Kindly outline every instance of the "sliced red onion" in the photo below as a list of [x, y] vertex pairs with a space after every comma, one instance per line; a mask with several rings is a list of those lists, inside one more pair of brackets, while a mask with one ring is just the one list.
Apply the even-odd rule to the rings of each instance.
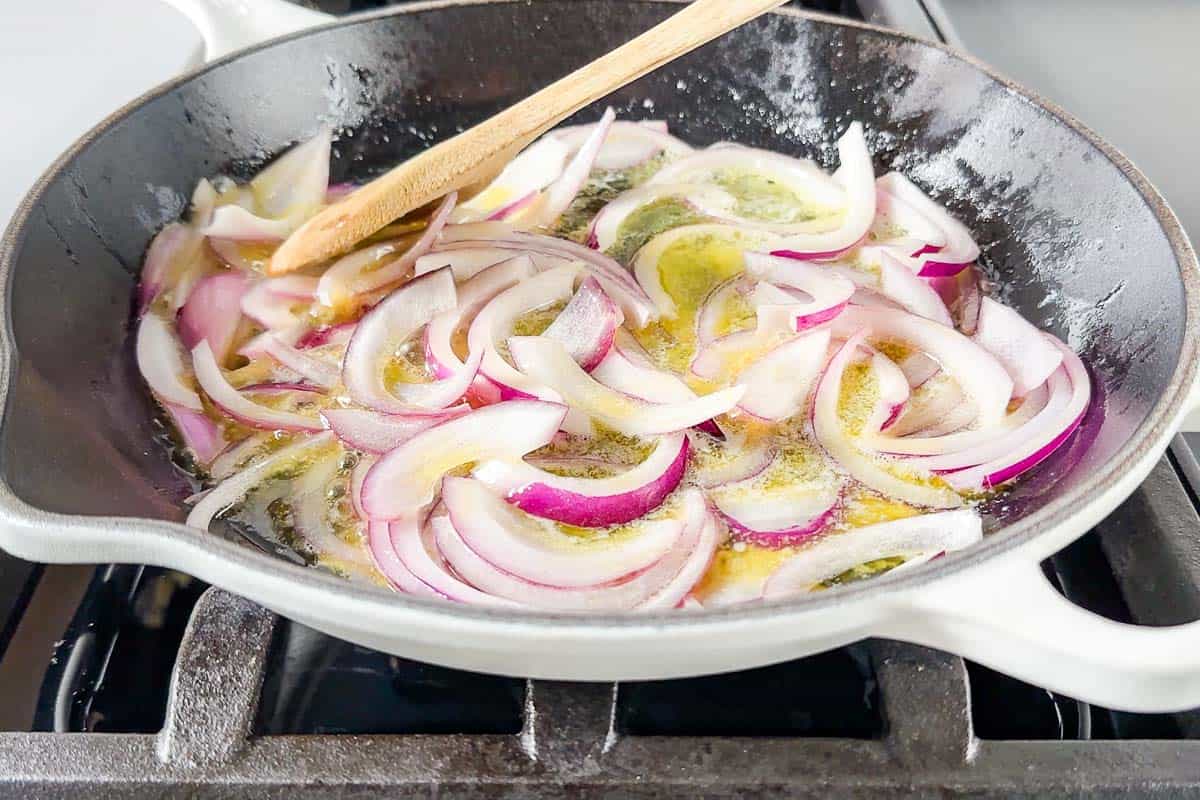
[[739, 404], [741, 409], [759, 418], [769, 420], [781, 420], [789, 418], [801, 412], [825, 362], [830, 342], [830, 332], [826, 329], [818, 329], [786, 342], [772, 349], [738, 375], [736, 385], [745, 386], [745, 393]]
[[209, 475], [213, 480], [220, 481], [232, 475], [254, 457], [263, 453], [266, 446], [274, 437], [273, 433], [259, 432], [250, 435], [238, 442], [222, 450], [209, 464]]
[[881, 339], [898, 340], [909, 343], [937, 360], [945, 371], [952, 375], [976, 407], [978, 426], [984, 428], [998, 424], [1006, 414], [1008, 402], [1012, 395], [1012, 380], [997, 359], [973, 341], [952, 329], [918, 316], [897, 310], [849, 306], [833, 323], [834, 337], [847, 337], [863, 330], [870, 331], [870, 335]]
[[912, 390], [918, 388], [940, 372], [941, 368], [937, 361], [918, 350], [901, 359], [898, 364]]
[[680, 514], [684, 519], [677, 546], [652, 566], [624, 581], [599, 586], [570, 588], [544, 585], [526, 580], [503, 570], [479, 556], [459, 535], [449, 517], [433, 517], [431, 524], [439, 550], [454, 572], [489, 594], [508, 598], [526, 605], [550, 610], [575, 612], [628, 610], [658, 602], [666, 602], [680, 591], [679, 583], [685, 584], [684, 594], [696, 584], [690, 579], [700, 570], [695, 562], [702, 559], [706, 567], [716, 545], [711, 516], [706, 514], [702, 498], [697, 494], [688, 494]]
[[399, 282], [409, 276], [417, 259], [429, 252], [445, 225], [457, 199], [457, 194], [451, 191], [436, 209], [420, 238], [400, 256], [388, 259], [397, 249], [397, 242], [386, 243], [352, 253], [330, 266], [321, 277], [317, 290], [317, 296], [322, 304], [336, 308], [351, 298], [379, 290]]
[[165, 404], [169, 404], [177, 408], [200, 413], [204, 409], [201, 399], [185, 378], [187, 371], [180, 344], [171, 326], [156, 314], [147, 314], [140, 320], [136, 342], [136, 360], [140, 373], [153, 393]]
[[288, 275], [260, 281], [246, 291], [241, 300], [241, 310], [243, 314], [268, 330], [282, 330], [295, 327], [301, 320], [300, 316], [293, 310], [295, 306], [308, 304], [314, 301], [318, 278], [300, 275]]
[[910, 312], [949, 327], [954, 327], [954, 323], [946, 306], [936, 291], [925, 281], [918, 277], [894, 257], [883, 251], [880, 255], [880, 292]]
[[688, 440], [683, 433], [662, 436], [649, 456], [638, 465], [609, 478], [581, 478], [558, 476], [525, 462], [495, 460], [482, 463], [472, 472], [475, 478], [503, 495], [508, 502], [532, 515], [578, 526], [600, 527], [628, 522], [656, 509], [678, 485], [687, 466]]
[[337, 475], [338, 465], [336, 455], [329, 455], [307, 466], [299, 476], [292, 481], [288, 495], [296, 530], [304, 538], [312, 552], [323, 561], [332, 561], [361, 568], [370, 567], [370, 556], [362, 546], [345, 541], [333, 530], [329, 516], [331, 484]]
[[164, 407], [180, 435], [184, 445], [190, 450], [197, 461], [202, 464], [209, 464], [226, 448], [227, 444], [218, 425], [201, 411], [186, 407], [164, 402]]
[[764, 584], [763, 598], [769, 600], [812, 591], [819, 584], [863, 564], [883, 558], [900, 557], [910, 559], [938, 553], [962, 549], [982, 540], [982, 523], [977, 513], [970, 508], [923, 515], [856, 528], [830, 535], [805, 548], [779, 566]]
[[197, 234], [190, 226], [180, 223], [171, 223], [164, 227], [152, 240], [146, 254], [142, 269], [138, 290], [138, 316], [144, 315], [150, 306], [166, 288], [179, 266], [179, 262], [195, 244]]
[[219, 364], [226, 364], [242, 317], [241, 300], [248, 286], [247, 276], [241, 273], [225, 271], [203, 279], [193, 288], [186, 303], [180, 311], [177, 324], [180, 337], [185, 347], [191, 351], [201, 340], [208, 343]]
[[438, 314], [456, 307], [456, 292], [452, 274], [447, 268], [412, 280], [390, 295], [360, 320], [347, 349], [343, 364], [342, 379], [353, 398], [360, 404], [384, 413], [416, 413], [444, 408], [460, 399], [474, 378], [474, 371], [468, 376], [457, 373], [447, 379], [428, 383], [412, 383], [390, 388], [384, 382], [384, 368], [399, 346], [415, 335]]
[[[689, 522], [681, 539], [680, 550], [689, 554], [675, 576], [650, 597], [637, 605], [637, 610], [644, 611], [677, 608], [686, 601], [692, 591], [708, 571], [722, 538], [722, 529], [712, 515], [705, 513], [702, 523]], [[665, 558], [656, 568], [665, 571], [664, 567], [669, 564], [673, 568], [676, 555], [672, 554]], [[693, 544], [692, 535], [697, 538]], [[693, 597], [692, 602], [698, 604]]]
[[362, 506], [362, 487], [367, 475], [378, 459], [372, 454], [362, 454], [350, 472], [349, 489], [352, 506], [357, 517], [361, 520], [367, 520], [367, 516]]
[[1035, 388], [1042, 385], [1063, 361], [1062, 349], [1014, 310], [990, 298], [982, 298], [977, 328], [973, 340], [997, 358], [1013, 379], [1013, 396], [1022, 397]]
[[[885, 188], [891, 179], [885, 180], [886, 175], [876, 180], [877, 197], [875, 221], [871, 231], [878, 233], [875, 241], [882, 247], [893, 250], [910, 259], [926, 253], [936, 253], [947, 245], [945, 231], [913, 206], [900, 200]], [[897, 238], [895, 231], [903, 232]]]
[[916, 259], [920, 266], [917, 273], [923, 277], [931, 277], [957, 274], [978, 258], [980, 251], [966, 226], [949, 214], [943, 207], [932, 200], [900, 173], [892, 172], [879, 177], [878, 187], [892, 196], [894, 203], [909, 205], [913, 212], [936, 226], [943, 233], [945, 244], [934, 252], [919, 255]]
[[560, 178], [570, 154], [570, 148], [563, 142], [550, 135], [536, 141], [514, 158], [488, 186], [461, 206], [452, 216], [453, 223], [462, 223], [492, 218], [499, 212], [526, 198], [536, 197], [538, 192]]
[[[740, 374], [745, 364], [754, 362], [793, 338], [793, 333], [799, 328], [807, 328], [813, 304], [802, 301], [798, 297], [771, 284], [757, 283], [749, 298], [756, 315], [756, 325], [753, 329], [741, 330], [718, 338], [697, 352], [690, 365], [691, 372], [707, 380], [722, 380], [732, 372]], [[825, 312], [817, 312], [815, 316], [823, 316]], [[836, 307], [839, 312], [844, 304]]]
[[280, 381], [253, 384], [241, 387], [239, 391], [244, 394], [275, 396], [286, 394], [304, 394], [321, 395], [326, 393], [320, 388], [306, 382]]
[[624, 321], [622, 312], [603, 290], [596, 279], [589, 276], [582, 283], [564, 309], [543, 333], [545, 337], [560, 342], [585, 371], [591, 371], [606, 357], [613, 347], [616, 331]]
[[259, 216], [240, 206], [231, 204], [216, 208], [208, 225], [203, 228], [201, 232], [210, 239], [225, 240], [236, 242], [282, 242], [297, 226], [291, 221], [284, 219], [270, 219]]
[[901, 414], [910, 396], [910, 389], [908, 380], [902, 370], [891, 359], [879, 352], [871, 352], [871, 370], [878, 384], [878, 396], [874, 408], [868, 416], [864, 426], [863, 435], [886, 429], [895, 423]]
[[247, 493], [266, 480], [287, 469], [297, 461], [308, 456], [311, 452], [330, 445], [334, 442], [333, 433], [326, 432], [309, 437], [305, 437], [279, 450], [273, 454], [227, 479], [205, 494], [188, 515], [185, 525], [207, 531], [213, 518], [240, 503]]
[[242, 396], [225, 378], [208, 342], [202, 341], [192, 349], [193, 368], [200, 386], [213, 402], [232, 418], [247, 426], [268, 430], [321, 431], [323, 427], [320, 421], [309, 416], [283, 411], [279, 411], [259, 405]]
[[390, 451], [422, 432], [434, 426], [469, 413], [472, 409], [466, 404], [445, 409], [442, 413], [435, 415], [424, 414], [420, 415], [384, 414], [362, 409], [326, 409], [321, 413], [324, 420], [342, 442], [353, 448], [364, 452], [380, 454]]
[[493, 222], [471, 225], [450, 226], [444, 233], [438, 252], [492, 248], [513, 250], [529, 255], [540, 268], [544, 257], [554, 258], [554, 266], [558, 266], [560, 260], [581, 262], [583, 268], [598, 280], [605, 292], [617, 302], [629, 320], [641, 328], [658, 315], [654, 304], [624, 267], [613, 259], [587, 247], [568, 240], [513, 230]]
[[735, 197], [720, 187], [701, 184], [677, 183], [647, 183], [623, 193], [604, 206], [594, 219], [590, 227], [588, 237], [589, 246], [605, 252], [619, 240], [621, 228], [625, 221], [639, 209], [657, 201], [673, 198], [692, 207], [700, 214], [718, 218], [728, 218], [737, 202]]
[[312, 356], [289, 345], [276, 336], [268, 334], [263, 344], [263, 352], [288, 369], [296, 373], [307, 381], [326, 390], [336, 387], [340, 382], [339, 370], [337, 366]]
[[476, 316], [483, 306], [501, 292], [534, 275], [533, 263], [527, 257], [516, 257], [493, 265], [483, 270], [457, 288], [457, 306], [435, 316], [428, 324], [425, 335], [425, 345], [426, 359], [438, 379], [448, 378], [460, 371], [466, 366], [455, 352], [453, 346], [453, 338], [466, 321]]
[[864, 138], [861, 124], [853, 121], [838, 142], [840, 166], [835, 177], [844, 189], [846, 210], [839, 227], [832, 231], [816, 233], [797, 233], [773, 243], [772, 255], [801, 259], [818, 259], [835, 257], [857, 245], [866, 235], [874, 219], [876, 207], [876, 186], [871, 157]]
[[415, 519], [409, 517], [390, 522], [390, 539], [396, 554], [407, 570], [435, 593], [451, 601], [475, 605], [515, 608], [521, 604], [484, 593], [464, 582], [451, 574], [439, 553], [436, 559], [432, 552], [438, 552], [433, 530], [429, 525], [418, 525]]
[[596, 124], [574, 156], [564, 169], [561, 176], [545, 189], [540, 202], [531, 213], [532, 221], [535, 225], [552, 226], [567, 209], [586, 183], [596, 160], [615, 119], [615, 111], [610, 107], [603, 114], [600, 121]]
[[653, 566], [678, 542], [684, 526], [684, 513], [636, 522], [636, 532], [593, 547], [567, 547], [555, 540], [569, 541], [554, 525], [514, 509], [481, 482], [448, 476], [443, 483], [443, 500], [454, 528], [473, 552], [493, 566], [525, 581], [562, 588], [592, 587], [628, 579]]
[[445, 473], [463, 464], [491, 459], [514, 459], [551, 442], [567, 410], [559, 404], [516, 400], [488, 406], [423, 431], [380, 458], [365, 479], [362, 491], [363, 510], [372, 518], [397, 519], [412, 510], [430, 503]]
[[749, 276], [742, 274], [722, 283], [711, 292], [701, 305], [696, 317], [696, 326], [697, 346], [704, 347], [729, 332], [722, 330], [722, 323], [725, 319], [729, 304], [737, 298], [748, 298], [755, 287], [755, 281]]
[[[367, 525], [367, 544], [375, 567], [388, 581], [396, 589], [406, 594], [450, 600], [447, 596], [437, 591], [422, 581], [400, 560], [393, 543], [393, 534], [390, 522], [378, 520], [370, 520]], [[410, 516], [401, 523], [414, 527], [419, 524], [415, 518]]]
[[680, 431], [729, 411], [739, 402], [744, 393], [744, 387], [732, 387], [690, 401], [670, 404], [650, 404], [639, 401], [605, 386], [584, 372], [559, 343], [542, 337], [511, 337], [509, 341], [510, 352], [518, 367], [535, 380], [549, 386], [563, 396], [571, 408], [598, 420], [627, 435], [644, 436]]
[[539, 192], [531, 192], [491, 213], [487, 218], [489, 220], [507, 220], [518, 216], [523, 212], [536, 205], [541, 196]]
[[983, 299], [985, 295], [984, 282], [977, 265], [971, 264], [955, 275], [927, 279], [932, 288], [937, 291], [955, 322], [956, 328], [965, 335], [973, 336], [976, 332]]
[[843, 373], [858, 349], [865, 341], [867, 329], [863, 329], [849, 338], [833, 357], [819, 382], [813, 406], [812, 423], [815, 437], [825, 451], [854, 478], [868, 487], [885, 495], [911, 504], [933, 508], [953, 508], [962, 505], [962, 500], [954, 491], [931, 484], [921, 476], [916, 480], [908, 480], [895, 473], [902, 469], [894, 464], [895, 470], [889, 469], [877, 459], [861, 451], [857, 442], [845, 432], [838, 409]]
[[657, 368], [627, 332], [618, 328], [612, 349], [590, 373], [593, 378], [611, 389], [638, 399], [657, 404], [681, 403], [696, 399], [696, 394], [675, 374]]
[[703, 488], [709, 489], [750, 479], [762, 473], [774, 460], [776, 453], [764, 437], [751, 439], [743, 435], [727, 435], [723, 442], [712, 437], [705, 438], [693, 433], [690, 437], [692, 442], [692, 461], [696, 468], [696, 483]]
[[352, 182], [340, 182], [342, 183], [330, 184], [327, 188], [325, 194], [325, 204], [332, 204], [344, 199], [359, 188], [359, 184]]
[[[987, 429], [970, 429], [939, 433], [927, 432], [936, 430], [935, 426], [927, 426], [918, 433], [922, 435], [901, 437], [864, 435], [864, 446], [895, 455], [924, 456], [925, 459], [914, 459], [909, 463], [936, 470], [973, 466], [994, 456], [1002, 455], [1008, 445], [991, 446], [996, 442], [1011, 442], [1010, 434], [1027, 423], [1045, 408], [1050, 394], [1046, 384], [1026, 396], [1019, 407], [1009, 414], [1001, 424]], [[929, 457], [942, 457], [946, 459], [940, 463]]]
[[[843, 275], [832, 273], [825, 268], [798, 260], [786, 259], [760, 253], [748, 252], [745, 256], [746, 271], [752, 275], [776, 285], [802, 291], [811, 299], [795, 313], [795, 331], [802, 331], [833, 319], [844, 309], [855, 291], [855, 285]], [[797, 298], [792, 303], [801, 303]]]
[[331, 326], [326, 326], [305, 331], [297, 339], [294, 344], [298, 349], [310, 349], [328, 346], [348, 345], [358, 322], [347, 322]]
[[497, 264], [515, 258], [515, 253], [510, 249], [487, 247], [433, 252], [420, 257], [415, 263], [414, 274], [419, 276], [443, 267], [450, 267], [457, 281], [467, 281], [480, 272]]
[[[922, 385], [920, 391], [913, 394], [903, 412], [888, 430], [888, 442], [892, 442], [892, 437], [921, 438], [933, 438], [960, 430], [975, 421], [977, 413], [974, 403], [966, 396], [957, 382], [948, 375], [940, 373]], [[875, 448], [890, 453], [890, 447]], [[991, 426], [988, 431], [998, 430], [997, 426]]]
[[496, 385], [501, 399], [539, 397], [556, 402], [561, 397], [541, 382], [513, 367], [500, 353], [499, 344], [513, 329], [514, 322], [521, 314], [558, 302], [566, 301], [572, 294], [574, 283], [581, 270], [576, 266], [567, 266], [544, 272], [521, 282], [497, 295], [483, 307], [475, 317], [468, 332], [468, 349], [473, 354], [481, 354], [480, 373]]
[[[612, 126], [594, 162], [594, 168], [609, 171], [624, 170], [640, 165], [661, 154], [673, 157], [689, 154], [694, 150], [682, 141], [668, 134], [665, 121], [615, 121]], [[572, 153], [578, 151], [595, 131], [598, 123], [569, 126], [552, 131], [547, 135], [564, 143]]]
[[300, 322], [292, 326], [276, 331], [268, 330], [256, 335], [251, 338], [237, 350], [237, 354], [252, 360], [271, 357], [268, 352], [269, 345], [273, 340], [281, 342], [290, 347], [294, 347], [296, 343], [306, 336], [308, 331], [307, 325]]
[[807, 480], [789, 479], [764, 483], [759, 476], [710, 490], [709, 498], [734, 531], [737, 538], [768, 547], [777, 547], [796, 544], [814, 536], [834, 521], [840, 504], [844, 482], [832, 469], [827, 469]]
[[959, 454], [959, 461], [977, 462], [981, 456], [989, 459], [970, 468], [945, 474], [944, 479], [956, 488], [972, 490], [988, 489], [1016, 477], [1040, 463], [1061, 446], [1078, 427], [1089, 404], [1091, 395], [1090, 379], [1084, 365], [1072, 351], [1056, 339], [1046, 335], [1063, 353], [1063, 363], [1048, 382], [1049, 395], [1045, 407], [1027, 422], [1004, 437], [969, 453]]

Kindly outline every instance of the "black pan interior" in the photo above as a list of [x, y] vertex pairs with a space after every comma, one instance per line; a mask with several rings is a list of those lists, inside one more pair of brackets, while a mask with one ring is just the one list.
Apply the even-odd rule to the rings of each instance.
[[[245, 178], [273, 154], [327, 122], [337, 126], [335, 180], [361, 179], [498, 110], [650, 26], [672, 10], [671, 4], [615, 0], [542, 0], [453, 6], [372, 18], [294, 39], [225, 61], [150, 99], [102, 128], [52, 175], [18, 234], [8, 298], [19, 363], [0, 450], [2, 477], [26, 502], [51, 511], [180, 519], [188, 484], [152, 442], [151, 410], [131, 363], [127, 332], [135, 274], [154, 231], [179, 215], [196, 180], [220, 172]], [[774, 16], [760, 20], [617, 93], [610, 101], [627, 117], [666, 118], [677, 134], [696, 144], [731, 139], [833, 163], [833, 141], [851, 119], [866, 123], [878, 170], [901, 169], [966, 221], [984, 246], [987, 271], [1005, 296], [1028, 316], [1067, 339], [1089, 363], [1104, 400], [1067, 456], [1057, 456], [1005, 500], [994, 523], [1018, 519], [1109, 461], [1125, 445], [1169, 384], [1184, 339], [1185, 297], [1171, 244], [1142, 195], [1100, 149], [1046, 110], [955, 56], [896, 35], [792, 16]]]

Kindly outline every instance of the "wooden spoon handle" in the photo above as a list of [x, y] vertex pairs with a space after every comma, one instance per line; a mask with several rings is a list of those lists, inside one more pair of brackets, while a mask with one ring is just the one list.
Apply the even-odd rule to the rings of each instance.
[[395, 219], [442, 196], [490, 174], [538, 136], [582, 108], [659, 67], [783, 3], [787, 0], [695, 0], [676, 14], [641, 35], [472, 128], [421, 153], [354, 192], [344, 200], [313, 217], [283, 243], [271, 260], [269, 273], [281, 274], [340, 254]]

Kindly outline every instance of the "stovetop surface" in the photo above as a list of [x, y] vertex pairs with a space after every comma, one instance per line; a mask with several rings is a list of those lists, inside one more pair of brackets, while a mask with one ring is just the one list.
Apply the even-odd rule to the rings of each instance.
[[[888, 796], [960, 792], [987, 797], [1200, 795], [1200, 712], [1151, 715], [1110, 711], [1040, 689], [946, 654], [892, 642], [870, 641], [789, 663], [725, 675], [683, 680], [614, 684], [566, 684], [479, 675], [413, 662], [345, 643], [285, 620], [172, 571], [129, 565], [42, 568], [0, 555], [0, 796], [66, 795], [103, 784], [106, 796], [155, 796], [183, 791], [214, 796], [334, 795], [373, 786], [406, 796], [520, 797], [579, 796]], [[1200, 617], [1200, 577], [1181, 564], [1180, 552], [1197, 553], [1199, 467], [1182, 437], [1139, 490], [1096, 529], [1043, 564], [1048, 576], [1075, 602], [1112, 619], [1162, 625]], [[383, 0], [325, 0], [309, 4], [339, 14], [384, 5]], [[1176, 574], [1168, 595], [1151, 591], [1146, 575]], [[804, 5], [858, 16], [856, 4], [831, 0]]]

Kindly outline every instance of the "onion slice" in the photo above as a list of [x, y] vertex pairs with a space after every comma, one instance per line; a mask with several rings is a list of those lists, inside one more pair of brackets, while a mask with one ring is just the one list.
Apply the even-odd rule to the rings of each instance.
[[835, 257], [855, 246], [865, 237], [875, 217], [876, 203], [876, 187], [871, 157], [864, 137], [861, 123], [852, 122], [837, 143], [841, 165], [835, 177], [846, 191], [846, 211], [839, 227], [832, 231], [821, 233], [795, 233], [773, 244], [771, 254], [798, 259], [818, 259]]
[[560, 588], [592, 587], [627, 579], [653, 566], [677, 543], [684, 528], [685, 514], [678, 512], [660, 519], [644, 520], [636, 524], [635, 531], [589, 547], [582, 543], [572, 546], [569, 537], [550, 524], [511, 507], [479, 481], [448, 476], [443, 485], [443, 500], [454, 528], [471, 550], [490, 564], [525, 581]]
[[314, 301], [318, 278], [300, 275], [288, 275], [282, 277], [263, 280], [248, 289], [242, 297], [240, 307], [243, 314], [268, 330], [282, 330], [292, 328], [303, 322], [293, 309], [296, 305], [307, 305]]
[[700, 214], [716, 218], [727, 218], [737, 202], [735, 197], [720, 187], [701, 184], [679, 183], [659, 183], [649, 182], [623, 193], [604, 206], [594, 219], [589, 229], [588, 242], [591, 247], [605, 251], [618, 242], [623, 223], [640, 209], [652, 203], [670, 198], [675, 199], [693, 208]]
[[491, 459], [518, 458], [549, 443], [558, 429], [566, 412], [563, 406], [550, 403], [516, 400], [488, 406], [430, 428], [418, 434], [380, 458], [367, 475], [362, 488], [362, 504], [367, 516], [380, 519], [397, 519], [414, 509], [430, 503], [445, 473], [463, 464]]
[[621, 328], [616, 331], [613, 347], [600, 363], [590, 371], [594, 379], [608, 387], [631, 397], [652, 403], [663, 404], [686, 402], [696, 399], [696, 394], [677, 375], [657, 368], [628, 332]]
[[801, 412], [825, 362], [830, 342], [830, 333], [826, 328], [809, 332], [775, 347], [740, 373], [735, 384], [745, 387], [745, 393], [738, 405], [741, 409], [759, 418], [769, 420], [784, 420]]
[[473, 471], [473, 477], [502, 494], [509, 503], [532, 515], [578, 526], [597, 527], [626, 523], [656, 509], [679, 484], [687, 467], [688, 439], [683, 433], [677, 433], [662, 437], [644, 461], [622, 473], [608, 478], [580, 478], [558, 476], [525, 462], [492, 460], [482, 463]]
[[412, 272], [415, 262], [432, 248], [453, 210], [457, 197], [457, 193], [451, 192], [442, 200], [419, 239], [400, 256], [389, 260], [383, 260], [396, 251], [396, 243], [388, 243], [350, 254], [329, 267], [321, 277], [317, 289], [317, 295], [323, 305], [337, 308], [350, 298], [385, 288], [404, 279]]
[[848, 339], [831, 360], [819, 382], [813, 405], [812, 424], [816, 439], [830, 456], [854, 478], [868, 487], [885, 495], [915, 505], [936, 508], [954, 508], [963, 504], [961, 498], [952, 490], [929, 484], [924, 476], [918, 476], [918, 480], [907, 480], [888, 469], [871, 456], [861, 451], [857, 442], [845, 432], [838, 407], [840, 398], [843, 374], [857, 350], [865, 340], [867, 330], [861, 330]]
[[164, 403], [182, 409], [201, 412], [203, 407], [200, 397], [184, 379], [187, 369], [184, 362], [180, 344], [169, 324], [155, 314], [145, 314], [139, 323], [135, 349], [137, 365], [142, 376], [153, 393]]
[[412, 280], [394, 292], [361, 319], [347, 348], [343, 364], [342, 379], [353, 398], [360, 404], [384, 413], [415, 413], [424, 410], [436, 410], [452, 404], [462, 397], [474, 376], [459, 374], [431, 383], [410, 383], [388, 388], [384, 379], [385, 366], [399, 346], [413, 337], [438, 314], [454, 308], [458, 299], [451, 270], [443, 269]]
[[202, 464], [208, 464], [226, 449], [227, 444], [223, 437], [220, 427], [204, 413], [193, 409], [164, 402], [164, 407], [181, 438], [184, 445], [190, 450], [197, 461]]
[[[367, 525], [367, 536], [368, 548], [376, 568], [389, 582], [396, 589], [406, 594], [450, 600], [447, 596], [435, 590], [412, 573], [397, 554], [393, 539], [392, 524], [382, 520], [370, 520]], [[414, 527], [419, 523], [411, 517], [403, 521], [397, 521], [397, 526], [404, 524]]]
[[670, 404], [650, 404], [641, 402], [601, 384], [582, 370], [559, 343], [542, 337], [511, 337], [509, 341], [510, 351], [519, 368], [534, 379], [549, 386], [563, 396], [570, 407], [603, 422], [618, 431], [627, 435], [642, 436], [681, 431], [731, 410], [744, 395], [744, 387], [732, 387], [690, 401]]
[[470, 406], [462, 405], [446, 409], [440, 414], [405, 415], [401, 414], [391, 415], [360, 409], [326, 409], [321, 416], [341, 441], [352, 448], [369, 453], [381, 454], [394, 449], [423, 431], [449, 420], [463, 416], [471, 411]]
[[241, 273], [226, 271], [202, 279], [192, 290], [178, 317], [178, 327], [180, 338], [187, 349], [193, 349], [201, 340], [208, 343], [219, 364], [226, 364], [241, 320], [241, 301], [248, 285], [247, 276]]
[[451, 575], [445, 564], [431, 554], [431, 550], [436, 552], [437, 548], [432, 528], [427, 525], [421, 526], [412, 516], [393, 521], [389, 525], [389, 536], [396, 555], [408, 571], [437, 595], [452, 601], [468, 604], [514, 608], [520, 604], [487, 594]]
[[1044, 383], [1063, 361], [1062, 349], [1014, 310], [985, 296], [981, 302], [976, 331], [972, 339], [999, 360], [1013, 380], [1013, 396], [1020, 398]]
[[325, 389], [335, 388], [340, 382], [339, 370], [337, 366], [321, 360], [288, 344], [276, 335], [267, 333], [262, 342], [262, 352], [311, 383]]
[[486, 219], [506, 219], [520, 209], [512, 208], [524, 200], [536, 197], [538, 192], [555, 182], [562, 174], [571, 151], [567, 144], [552, 136], [546, 136], [537, 140], [514, 158], [490, 184], [455, 211], [450, 220], [456, 224]]
[[976, 407], [978, 427], [985, 428], [998, 424], [1004, 419], [1012, 392], [1012, 380], [997, 359], [981, 346], [951, 328], [900, 310], [849, 306], [833, 323], [833, 336], [848, 337], [862, 330], [870, 331], [872, 337], [907, 342], [937, 360], [945, 371], [952, 375]]
[[457, 306], [435, 316], [428, 324], [425, 335], [426, 359], [438, 379], [445, 379], [463, 369], [465, 364], [454, 351], [453, 339], [467, 320], [477, 315], [483, 306], [501, 292], [534, 275], [534, 269], [531, 261], [524, 257], [517, 257], [489, 266], [459, 286], [457, 290]]
[[970, 468], [943, 475], [946, 481], [957, 488], [969, 490], [988, 489], [1016, 477], [1040, 463], [1061, 446], [1080, 425], [1091, 398], [1090, 378], [1084, 365], [1072, 351], [1056, 339], [1045, 335], [1062, 353], [1063, 363], [1048, 382], [1049, 396], [1045, 406], [1033, 417], [1002, 439], [994, 441], [969, 454], [972, 462], [985, 455], [990, 459]]
[[545, 272], [523, 281], [497, 295], [481, 309], [473, 321], [468, 332], [468, 350], [481, 355], [480, 373], [498, 386], [500, 399], [539, 397], [556, 402], [561, 397], [552, 391], [547, 391], [546, 385], [510, 365], [500, 353], [499, 344], [503, 337], [509, 334], [517, 317], [525, 313], [553, 303], [567, 300], [572, 294], [574, 283], [581, 271], [578, 266], [566, 266]]
[[[767, 467], [763, 474], [710, 490], [709, 499], [733, 529], [737, 538], [772, 547], [796, 544], [820, 532], [832, 522], [840, 505], [844, 482], [832, 469], [821, 469], [805, 480], [788, 475], [789, 467], [779, 454], [775, 463]], [[763, 480], [777, 474], [782, 480]]]
[[928, 221], [941, 230], [945, 245], [931, 247], [932, 252], [916, 256], [917, 274], [923, 277], [955, 275], [979, 257], [980, 250], [966, 226], [949, 214], [943, 207], [932, 200], [903, 175], [897, 172], [890, 172], [880, 177], [877, 182], [878, 188], [891, 195], [893, 204], [911, 206], [912, 212]]
[[588, 276], [582, 283], [568, 304], [543, 333], [545, 337], [560, 342], [585, 371], [591, 371], [607, 356], [613, 346], [616, 332], [624, 319], [619, 307], [608, 297], [594, 277]]
[[641, 607], [660, 607], [659, 603], [670, 605], [673, 597], [690, 592], [710, 560], [717, 543], [717, 533], [700, 495], [694, 492], [686, 494], [671, 521], [678, 520], [682, 530], [675, 546], [655, 564], [623, 581], [597, 586], [570, 588], [544, 585], [526, 580], [499, 568], [478, 555], [459, 534], [449, 517], [434, 517], [431, 523], [439, 549], [455, 572], [490, 594], [509, 598], [530, 606], [551, 610], [576, 612], [610, 610], [628, 610]]
[[802, 331], [833, 319], [844, 309], [855, 291], [855, 285], [847, 278], [822, 267], [797, 260], [785, 259], [765, 254], [749, 252], [745, 254], [745, 265], [748, 273], [760, 279], [779, 286], [802, 291], [809, 298], [806, 303], [798, 299], [792, 301], [801, 307], [793, 313], [795, 331]]
[[912, 313], [949, 327], [955, 326], [944, 302], [930, 284], [915, 275], [902, 263], [889, 253], [880, 252], [880, 290], [884, 295]]
[[247, 426], [269, 430], [310, 431], [322, 431], [323, 427], [320, 421], [311, 417], [291, 412], [279, 411], [254, 403], [241, 395], [225, 378], [207, 341], [202, 341], [191, 350], [193, 368], [200, 386], [213, 402], [232, 418]]
[[541, 200], [530, 214], [533, 224], [548, 227], [552, 226], [567, 209], [586, 183], [616, 116], [614, 109], [609, 107], [589, 133], [582, 145], [557, 179], [544, 190]]
[[805, 548], [779, 566], [764, 584], [763, 598], [768, 600], [812, 591], [815, 586], [855, 567], [881, 558], [902, 557], [909, 559], [965, 548], [982, 540], [982, 522], [977, 513], [970, 508], [923, 515], [866, 526], [830, 535]]
[[[594, 169], [610, 171], [625, 170], [642, 164], [661, 154], [671, 157], [681, 156], [692, 152], [693, 148], [668, 133], [666, 123], [662, 121], [618, 121], [614, 122], [594, 162]], [[562, 127], [550, 132], [547, 136], [558, 140], [566, 145], [571, 152], [578, 151], [595, 131], [598, 123]]]
[[186, 520], [185, 525], [203, 530], [208, 530], [214, 517], [241, 502], [248, 492], [274, 475], [287, 469], [298, 460], [305, 457], [313, 450], [330, 445], [334, 441], [332, 433], [326, 432], [310, 437], [305, 437], [279, 450], [268, 457], [230, 477], [205, 494], [192, 510]]

